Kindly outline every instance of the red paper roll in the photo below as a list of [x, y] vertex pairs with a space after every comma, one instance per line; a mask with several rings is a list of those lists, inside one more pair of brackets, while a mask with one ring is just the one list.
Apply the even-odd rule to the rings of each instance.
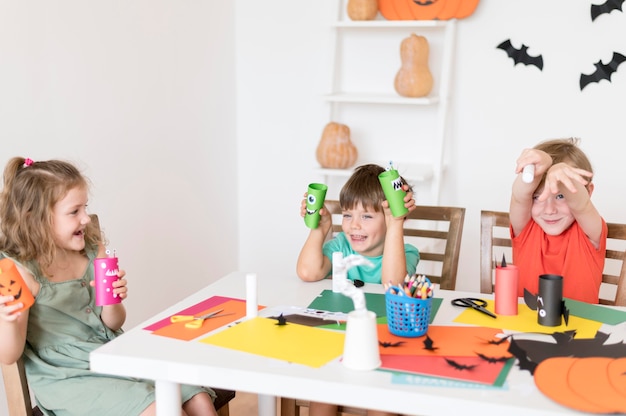
[[496, 267], [495, 286], [495, 313], [499, 315], [518, 315], [518, 299], [517, 294], [518, 288], [519, 272], [517, 267], [513, 265], [508, 265], [504, 267]]

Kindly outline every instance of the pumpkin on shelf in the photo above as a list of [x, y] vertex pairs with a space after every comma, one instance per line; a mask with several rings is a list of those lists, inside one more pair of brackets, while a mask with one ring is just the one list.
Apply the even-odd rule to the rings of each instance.
[[351, 20], [358, 21], [373, 20], [376, 16], [378, 12], [378, 0], [348, 0], [347, 9], [347, 15]]
[[358, 154], [357, 149], [351, 141], [350, 136], [350, 131], [349, 127], [343, 124], [335, 122], [329, 122], [324, 128], [321, 139], [316, 150], [316, 159], [323, 168], [340, 169], [344, 169], [353, 166], [356, 161]]
[[470, 16], [477, 7], [479, 0], [379, 0], [378, 5], [381, 15], [388, 20], [446, 20], [455, 18], [460, 19]]
[[429, 50], [429, 45], [426, 38], [412, 33], [410, 36], [402, 41], [400, 49], [401, 59], [401, 66], [395, 78], [394, 85], [396, 92], [401, 96], [414, 98], [427, 96], [431, 92], [433, 85], [433, 78], [428, 66]]

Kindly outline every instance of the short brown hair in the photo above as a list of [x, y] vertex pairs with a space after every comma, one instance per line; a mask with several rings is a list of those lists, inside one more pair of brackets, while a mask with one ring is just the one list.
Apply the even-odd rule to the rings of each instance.
[[[340, 194], [340, 205], [343, 210], [354, 209], [359, 203], [366, 209], [372, 209], [376, 212], [382, 212], [382, 202], [386, 199], [382, 187], [378, 178], [379, 174], [385, 171], [384, 167], [374, 164], [366, 164], [356, 168], [354, 172], [342, 188]], [[408, 183], [402, 178], [403, 183]]]

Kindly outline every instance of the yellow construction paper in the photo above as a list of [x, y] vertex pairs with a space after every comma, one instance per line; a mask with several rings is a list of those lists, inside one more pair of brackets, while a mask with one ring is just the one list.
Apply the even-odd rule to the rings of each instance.
[[[570, 315], [567, 327], [563, 322], [560, 326], [551, 327], [540, 325], [537, 319], [537, 311], [531, 309], [524, 303], [518, 304], [518, 315], [510, 316], [498, 315], [496, 319], [490, 317], [484, 314], [470, 308], [465, 308], [454, 320], [454, 322], [494, 328], [506, 329], [513, 331], [547, 333], [562, 332], [576, 330], [576, 338], [594, 338], [602, 323], [600, 322]], [[494, 301], [490, 300], [485, 308], [495, 313], [494, 308]]]
[[292, 362], [318, 368], [341, 356], [343, 352], [345, 333], [290, 323], [283, 325], [277, 325], [277, 320], [268, 318], [256, 317], [233, 326], [229, 328], [200, 340], [200, 342], [263, 356]]

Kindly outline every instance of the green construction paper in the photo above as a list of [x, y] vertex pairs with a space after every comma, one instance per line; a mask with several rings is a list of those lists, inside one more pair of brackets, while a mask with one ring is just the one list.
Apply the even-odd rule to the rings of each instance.
[[[354, 304], [352, 299], [340, 293], [336, 293], [328, 289], [322, 291], [318, 297], [309, 304], [308, 308], [327, 311], [348, 313], [354, 309]], [[375, 313], [377, 317], [386, 317], [386, 303], [384, 294], [365, 293], [365, 298], [367, 309]], [[442, 302], [442, 298], [432, 298], [430, 321], [431, 324]]]
[[577, 316], [611, 325], [616, 325], [626, 321], [626, 312], [605, 307], [574, 300], [573, 299], [565, 298], [565, 306], [569, 309], [570, 315]]
[[383, 189], [383, 191], [388, 202], [392, 213], [394, 217], [401, 217], [407, 214], [409, 210], [403, 205], [405, 204], [404, 199], [406, 193], [402, 188], [403, 182], [399, 175], [398, 170], [392, 169], [384, 172], [379, 175], [379, 180]]
[[320, 215], [319, 211], [323, 206], [326, 194], [328, 188], [327, 185], [318, 183], [310, 183], [308, 189], [306, 203], [306, 212], [304, 220], [307, 227], [313, 229], [317, 228], [320, 220]]

